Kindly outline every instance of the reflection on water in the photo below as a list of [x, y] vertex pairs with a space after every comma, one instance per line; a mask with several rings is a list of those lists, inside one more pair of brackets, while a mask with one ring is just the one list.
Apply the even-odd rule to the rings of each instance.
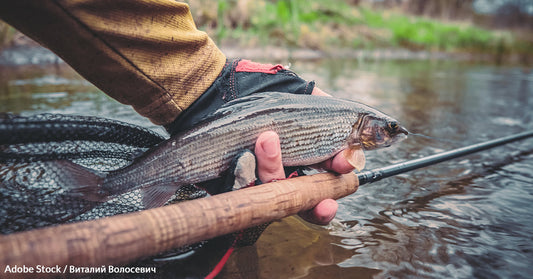
[[[272, 224], [255, 246], [237, 250], [231, 258], [221, 278], [464, 278], [528, 278], [533, 271], [530, 264], [533, 251], [531, 232], [533, 228], [533, 140], [526, 140], [381, 181], [361, 187], [357, 193], [341, 200], [337, 220], [327, 227], [306, 225], [294, 217]], [[339, 97], [357, 100], [376, 107], [400, 120], [410, 130], [447, 141], [442, 141], [413, 136], [397, 145], [385, 150], [367, 152], [367, 168], [373, 168], [515, 133], [532, 128], [533, 104], [533, 74], [531, 69], [485, 65], [475, 65], [450, 61], [402, 61], [371, 63], [363, 61], [322, 60], [310, 62], [292, 61], [293, 69], [307, 79], [315, 80], [321, 88]], [[109, 99], [62, 64], [49, 67], [0, 67], [0, 110], [26, 114], [40, 112], [56, 112], [106, 116], [156, 128], [129, 108]]]
[[0, 65], [0, 112], [8, 112], [19, 113], [23, 115], [48, 112], [82, 115], [93, 115], [102, 116], [152, 128], [163, 134], [164, 130], [154, 125], [146, 119], [140, 116], [131, 108], [120, 104], [103, 93], [81, 77], [65, 64], [59, 64], [11, 66]]
[[[261, 271], [275, 268], [275, 263], [267, 267], [261, 259], [257, 266], [261, 278], [283, 277], [288, 273], [293, 278], [473, 278], [526, 278], [533, 274], [529, 259], [533, 256], [531, 237], [533, 210], [533, 140], [527, 140], [391, 178], [361, 187], [357, 193], [341, 200], [337, 223], [331, 225], [325, 230], [315, 230], [322, 242], [330, 244], [312, 251], [293, 247], [310, 245], [309, 240], [300, 238], [273, 251], [263, 247], [263, 237], [257, 245], [258, 252], [268, 259], [275, 258], [286, 266], [296, 265], [307, 272], [267, 274]], [[533, 112], [533, 73], [519, 68], [475, 65], [439, 61], [415, 62], [361, 63], [357, 61], [321, 61], [312, 63], [293, 63], [293, 69], [307, 78], [316, 80], [319, 86], [339, 97], [358, 100], [377, 107], [399, 119], [409, 130], [445, 140], [441, 141], [412, 136], [407, 140], [384, 151], [367, 152], [368, 168], [373, 168], [531, 129], [531, 120]], [[282, 239], [296, 233], [292, 230], [268, 230]], [[329, 262], [316, 259], [329, 251], [333, 251]], [[295, 249], [312, 255], [294, 256]], [[227, 279], [235, 275], [228, 270]], [[309, 259], [302, 263], [302, 257]]]

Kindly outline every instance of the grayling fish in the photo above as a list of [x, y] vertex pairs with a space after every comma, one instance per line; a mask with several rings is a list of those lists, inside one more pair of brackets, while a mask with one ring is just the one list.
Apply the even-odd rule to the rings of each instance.
[[302, 166], [316, 164], [334, 156], [341, 152], [356, 169], [363, 169], [365, 161], [363, 151], [389, 146], [405, 137], [408, 133], [396, 120], [364, 104], [330, 97], [268, 92], [244, 97], [227, 103], [191, 130], [178, 134], [156, 146], [139, 157], [128, 167], [107, 173], [99, 173], [66, 161], [61, 163], [65, 174], [60, 182], [88, 200], [103, 201], [117, 195], [139, 188], [143, 189], [146, 208], [163, 205], [180, 186], [211, 180], [223, 176], [233, 158], [246, 149], [253, 150], [254, 146], [259, 134], [266, 131], [276, 131], [279, 135], [282, 151], [283, 166]]

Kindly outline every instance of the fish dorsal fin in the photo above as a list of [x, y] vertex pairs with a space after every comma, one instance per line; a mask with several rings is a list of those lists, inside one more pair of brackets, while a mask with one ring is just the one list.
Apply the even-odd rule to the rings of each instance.
[[256, 109], [258, 103], [268, 103], [268, 106], [274, 106], [282, 104], [285, 104], [287, 99], [305, 95], [292, 94], [288, 93], [276, 92], [262, 92], [238, 98], [226, 103], [214, 112], [214, 115], [225, 115], [232, 112], [236, 111], [240, 111], [250, 109]]
[[236, 99], [224, 104], [215, 111], [202, 118], [190, 131], [195, 131], [189, 133], [188, 138], [197, 134], [194, 132], [202, 132], [205, 127], [210, 125], [216, 121], [227, 121], [230, 119], [229, 115], [236, 113], [243, 115], [248, 115], [251, 113], [259, 111], [262, 108], [267, 108], [272, 109], [277, 108], [281, 109], [286, 104], [289, 97], [294, 98], [294, 95], [299, 96], [296, 94], [273, 92], [264, 92], [260, 93], [254, 94]]

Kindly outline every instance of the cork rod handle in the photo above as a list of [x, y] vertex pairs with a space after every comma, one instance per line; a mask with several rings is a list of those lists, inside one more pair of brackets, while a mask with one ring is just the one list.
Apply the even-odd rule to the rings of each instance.
[[[337, 199], [356, 192], [358, 185], [357, 176], [353, 173], [341, 175], [330, 173], [319, 174], [288, 179], [209, 197], [148, 210], [89, 221], [56, 226], [8, 235], [0, 236], [0, 268], [4, 268], [8, 265], [45, 266], [99, 266], [112, 264], [117, 265], [126, 263], [174, 248], [223, 235], [292, 215], [304, 210], [310, 209], [323, 199], [330, 198]], [[27, 277], [28, 273], [17, 275]]]

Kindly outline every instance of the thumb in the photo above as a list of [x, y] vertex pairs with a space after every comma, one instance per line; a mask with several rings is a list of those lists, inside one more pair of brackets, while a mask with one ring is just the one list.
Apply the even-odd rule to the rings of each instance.
[[256, 142], [255, 149], [255, 153], [257, 160], [257, 170], [258, 176], [261, 181], [265, 183], [277, 179], [284, 179], [285, 175], [284, 170], [282, 164], [280, 142], [279, 137], [274, 131], [268, 131], [261, 134], [258, 138]]

